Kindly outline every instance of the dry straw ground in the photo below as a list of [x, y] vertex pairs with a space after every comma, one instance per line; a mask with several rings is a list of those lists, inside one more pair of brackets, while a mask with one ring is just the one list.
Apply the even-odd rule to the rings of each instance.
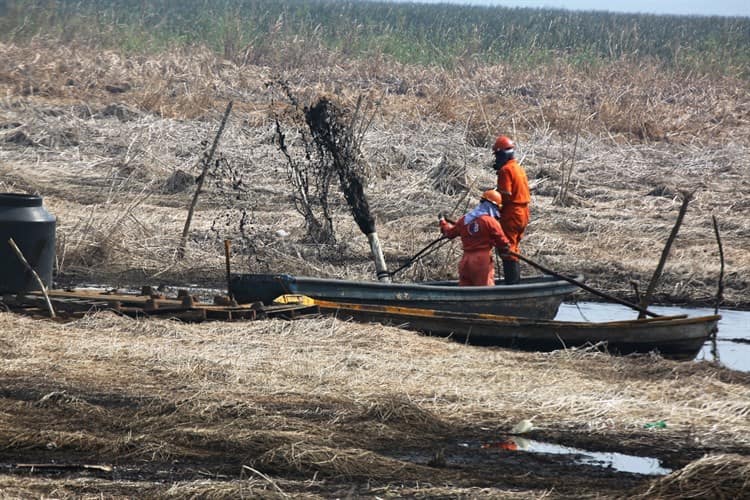
[[[303, 222], [291, 205], [284, 160], [274, 141], [273, 113], [288, 117], [288, 105], [265, 84], [281, 77], [304, 103], [326, 93], [349, 107], [363, 94], [378, 110], [363, 142], [368, 196], [391, 268], [436, 238], [438, 211], [460, 214], [493, 179], [487, 143], [499, 131], [513, 136], [534, 185], [533, 220], [522, 250], [556, 271], [585, 274], [589, 283], [627, 298], [632, 278], [644, 289], [675, 219], [681, 190], [696, 190], [658, 291], [660, 301], [712, 302], [720, 267], [710, 216], [719, 220], [727, 262], [725, 298], [729, 305], [747, 306], [747, 277], [750, 264], [750, 97], [747, 80], [678, 74], [650, 64], [615, 63], [581, 72], [562, 64], [514, 71], [502, 66], [464, 66], [451, 71], [397, 65], [386, 60], [348, 61], [326, 53], [312, 54], [305, 70], [233, 65], [198, 47], [138, 58], [38, 40], [25, 46], [0, 45], [0, 191], [38, 191], [58, 220], [58, 280], [65, 283], [222, 283], [223, 238], [232, 238], [234, 269], [370, 279], [374, 276], [366, 239], [358, 232], [340, 197], [333, 199], [337, 244], [328, 246], [305, 243]], [[536, 354], [466, 347], [389, 328], [348, 324], [331, 319], [241, 324], [187, 325], [98, 315], [64, 326], [0, 314], [0, 343], [3, 352], [0, 417], [1, 489], [6, 497], [48, 496], [275, 497], [297, 496], [562, 497], [656, 495], [667, 498], [719, 488], [728, 496], [748, 493], [749, 377], [704, 363], [677, 364], [656, 357], [618, 358], [583, 350]], [[533, 417], [538, 438], [596, 449], [660, 457], [675, 473], [660, 480], [574, 464], [563, 458], [485, 451], [479, 444], [500, 439], [517, 420]], [[175, 254], [200, 161], [229, 99], [236, 103], [219, 150], [221, 160], [199, 204], [185, 260]], [[403, 273], [404, 280], [454, 276], [460, 249], [453, 243]], [[116, 465], [114, 472], [76, 469], [21, 475], [14, 463], [54, 462]], [[643, 423], [667, 419], [667, 430], [645, 430]], [[291, 145], [301, 154], [292, 123], [284, 121]], [[569, 192], [565, 205], [554, 201], [563, 185]]]
[[[71, 463], [115, 466], [114, 472], [76, 471], [48, 476], [0, 474], [0, 489], [20, 495], [68, 496], [100, 492], [110, 495], [177, 497], [193, 495], [214, 497], [359, 494], [432, 496], [441, 491], [447, 496], [611, 496], [650, 489], [667, 495], [720, 482], [727, 491], [747, 493], [748, 475], [750, 376], [698, 363], [668, 362], [657, 357], [615, 358], [592, 352], [524, 353], [465, 346], [450, 341], [419, 336], [395, 328], [349, 324], [332, 318], [194, 325], [158, 320], [137, 321], [102, 313], [64, 326], [0, 313], [4, 361], [0, 373], [3, 400], [0, 429], [1, 456], [6, 468], [15, 463]], [[534, 419], [532, 437], [582, 447], [660, 457], [675, 475], [658, 480], [570, 463], [563, 458], [505, 453], [482, 448], [481, 444], [501, 441], [520, 419]], [[667, 430], [647, 430], [644, 423], [662, 419], [668, 422]], [[700, 473], [711, 469], [710, 479]]]

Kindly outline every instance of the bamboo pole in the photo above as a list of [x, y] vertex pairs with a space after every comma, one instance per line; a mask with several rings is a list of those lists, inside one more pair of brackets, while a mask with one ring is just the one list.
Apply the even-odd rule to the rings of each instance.
[[437, 244], [442, 242], [443, 244], [448, 241], [450, 241], [446, 236], [440, 236], [431, 242], [410, 258], [403, 264], [398, 268], [393, 271], [390, 271], [389, 274], [392, 278], [396, 274], [414, 264], [418, 260], [422, 258], [436, 250], [440, 248], [442, 245], [432, 248]]
[[723, 299], [723, 292], [724, 286], [723, 281], [725, 266], [723, 247], [719, 231], [717, 220], [715, 216], [712, 216], [713, 227], [718, 246], [720, 259], [720, 272], [718, 281], [715, 305], [715, 310], [714, 314], [718, 314], [719, 306]]
[[194, 194], [189, 208], [188, 213], [181, 237], [180, 245], [178, 249], [178, 257], [183, 258], [185, 254], [188, 234], [198, 199], [200, 193], [213, 157], [233, 106], [233, 101], [230, 101], [228, 104], [210, 150], [202, 161], [202, 171]]
[[551, 270], [525, 256], [512, 251], [506, 253], [514, 256], [536, 268], [546, 274], [548, 274], [573, 284], [597, 296], [613, 301], [631, 308], [644, 314], [654, 317], [660, 317], [661, 315], [651, 312], [645, 308], [607, 293], [599, 291], [577, 280]]
[[[659, 279], [661, 275], [673, 243], [676, 237], [687, 210], [688, 204], [692, 197], [693, 192], [683, 192], [683, 201], [676, 221], [674, 225], [663, 250], [657, 267], [652, 276], [645, 294], [641, 297], [640, 304], [641, 308], [646, 309], [656, 287]], [[642, 311], [638, 318], [646, 317]]]
[[51, 318], [56, 318], [56, 315], [50, 300], [45, 286], [38, 274], [29, 263], [17, 245], [13, 238], [9, 238], [8, 243], [14, 251], [19, 259], [28, 271], [30, 271], [35, 279], [40, 288], [45, 299], [48, 310]]

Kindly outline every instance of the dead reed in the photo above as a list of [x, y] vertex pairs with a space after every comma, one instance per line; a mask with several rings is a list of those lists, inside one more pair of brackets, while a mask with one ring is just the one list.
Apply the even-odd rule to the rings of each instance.
[[[405, 459], [415, 450], [430, 451], [473, 435], [496, 440], [522, 419], [534, 419], [537, 439], [575, 439], [643, 446], [650, 454], [683, 450], [685, 454], [750, 449], [748, 422], [749, 377], [704, 363], [677, 363], [655, 357], [615, 358], [594, 351], [572, 350], [543, 354], [470, 347], [393, 328], [346, 323], [331, 318], [222, 324], [189, 325], [171, 321], [127, 319], [100, 313], [66, 325], [0, 313], [0, 343], [4, 351], [0, 377], [3, 387], [0, 421], [0, 448], [15, 459], [114, 464], [124, 480], [121, 493], [146, 491], [161, 495], [206, 491], [220, 496], [245, 491], [271, 494], [313, 492], [316, 478], [327, 482], [324, 492], [351, 482], [372, 481], [372, 488], [390, 485], [397, 492], [417, 482], [460, 490], [477, 484], [463, 472], [428, 467], [426, 458]], [[147, 480], [153, 490], [127, 483], [128, 471], [149, 477], [160, 469], [170, 470], [177, 483], [168, 488]], [[206, 479], [226, 478], [203, 487], [195, 481], [196, 471], [206, 471]], [[657, 432], [643, 428], [645, 423], [666, 419], [668, 427]], [[42, 482], [29, 482], [23, 491], [45, 491]], [[678, 471], [685, 482], [698, 462]], [[60, 492], [82, 491], [63, 480]], [[243, 471], [250, 482], [230, 483]], [[106, 483], [92, 488], [104, 492], [115, 485]], [[652, 488], [674, 488], [668, 484], [656, 482]], [[747, 487], [734, 480], [735, 492]], [[3, 475], [4, 484], [12, 488], [12, 481]], [[721, 462], [734, 471], [732, 460]]]
[[[374, 279], [369, 249], [340, 196], [330, 200], [338, 242], [328, 245], [306, 241], [304, 221], [292, 206], [272, 119], [287, 114], [264, 85], [280, 76], [305, 99], [335, 95], [339, 105], [353, 109], [362, 94], [379, 105], [361, 144], [366, 191], [389, 264], [401, 262], [438, 236], [436, 213], [462, 214], [494, 180], [487, 146], [497, 132], [512, 134], [535, 188], [531, 224], [521, 250], [559, 272], [585, 273], [589, 284], [628, 297], [630, 279], [648, 280], [679, 208], [678, 191], [698, 188], [657, 291], [657, 300], [712, 301], [719, 267], [710, 219], [717, 215], [726, 252], [725, 302], [747, 306], [750, 222], [750, 101], [747, 81], [725, 76], [693, 77], [646, 62], [618, 61], [582, 72], [561, 61], [522, 70], [468, 61], [452, 70], [402, 65], [381, 56], [355, 61], [329, 51], [303, 55], [311, 64], [230, 62], [201, 47], [168, 50], [159, 55], [127, 57], [116, 52], [38, 38], [25, 45], [0, 45], [0, 190], [39, 192], [58, 219], [58, 279], [116, 284], [223, 282], [223, 239], [232, 238], [234, 270]], [[613, 358], [589, 348], [538, 354], [467, 347], [390, 328], [352, 324], [328, 318], [236, 324], [189, 325], [167, 321], [133, 321], [101, 313], [65, 326], [0, 313], [0, 456], [5, 465], [24, 459], [115, 464], [120, 477], [24, 477], [0, 474], [1, 496], [206, 498], [391, 496], [532, 498], [601, 493], [600, 484], [581, 476], [551, 484], [531, 466], [504, 457], [492, 473], [467, 469], [449, 473], [420, 457], [467, 436], [487, 439], [505, 435], [518, 420], [533, 418], [539, 436], [612, 444], [679, 457], [672, 475], [643, 483], [637, 492], [669, 498], [706, 491], [709, 472], [722, 480], [710, 486], [744, 494], [747, 489], [749, 379], [707, 363], [675, 363], [655, 357]], [[227, 100], [236, 103], [197, 210], [186, 259], [178, 259], [175, 251], [202, 157]], [[460, 249], [452, 243], [400, 274], [402, 280], [455, 277]], [[553, 203], [563, 181], [568, 189], [566, 206]], [[642, 425], [664, 419], [669, 427], [656, 432]], [[292, 126], [289, 148], [302, 148]], [[567, 172], [576, 135], [575, 168]]]
[[746, 455], [723, 454], [707, 455], [689, 464], [683, 468], [658, 480], [654, 480], [642, 494], [632, 498], [686, 499], [691, 498], [735, 498], [747, 493], [750, 488], [750, 460]]
[[[726, 304], [746, 304], [744, 276], [750, 261], [744, 242], [748, 234], [747, 164], [750, 127], [747, 82], [728, 77], [694, 78], [647, 63], [617, 62], [580, 73], [562, 63], [512, 72], [502, 66], [475, 65], [447, 71], [398, 64], [381, 57], [363, 61], [340, 59], [335, 64], [280, 71], [292, 90], [307, 97], [336, 94], [342, 106], [354, 109], [358, 96], [368, 95], [378, 110], [361, 142], [368, 200], [390, 268], [408, 259], [437, 236], [434, 214], [443, 211], [459, 216], [494, 179], [488, 164], [487, 142], [499, 131], [513, 135], [535, 188], [532, 220], [522, 251], [561, 272], [584, 272], [592, 284], [623, 295], [629, 293], [629, 280], [649, 278], [678, 208], [675, 196], [681, 189], [698, 188], [657, 292], [657, 300], [708, 302], [713, 298], [719, 263], [709, 223], [716, 214], [727, 247]], [[332, 219], [338, 239], [332, 246], [306, 242], [303, 219], [290, 206], [288, 185], [279, 179], [285, 163], [275, 144], [271, 109], [283, 116], [265, 86], [277, 68], [230, 63], [201, 48], [171, 50], [159, 55], [131, 57], [74, 44], [55, 44], [39, 38], [26, 45], [0, 45], [0, 86], [6, 98], [0, 106], [1, 189], [40, 192], [59, 219], [58, 267], [67, 278], [138, 284], [146, 280], [194, 282], [197, 274], [207, 283], [221, 283], [222, 239], [233, 238], [235, 268], [362, 279], [375, 277], [366, 242], [356, 229], [341, 197], [331, 199]], [[219, 167], [212, 170], [197, 212], [189, 259], [179, 260], [174, 249], [207, 141], [227, 99], [237, 103], [221, 147]], [[455, 277], [456, 245], [447, 245], [399, 275], [402, 280]], [[566, 178], [570, 206], [562, 207], [550, 203]], [[570, 179], [563, 176], [577, 130], [580, 138]]]

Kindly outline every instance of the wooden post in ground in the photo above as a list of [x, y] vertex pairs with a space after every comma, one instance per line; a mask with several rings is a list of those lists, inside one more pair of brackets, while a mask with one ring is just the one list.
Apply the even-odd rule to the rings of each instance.
[[188, 213], [181, 237], [180, 245], [178, 249], [178, 257], [183, 258], [185, 254], [187, 241], [191, 223], [200, 193], [213, 157], [233, 106], [233, 101], [229, 101], [217, 133], [215, 137], [211, 148], [202, 161], [202, 171], [197, 184], [196, 189], [189, 208]]
[[231, 240], [229, 239], [224, 239], [225, 258], [226, 274], [227, 292], [227, 296], [232, 300], [231, 285], [231, 254], [230, 250]]
[[724, 287], [723, 280], [725, 265], [723, 248], [720, 236], [717, 220], [715, 216], [712, 216], [713, 227], [718, 246], [720, 259], [720, 272], [718, 281], [716, 298], [715, 303], [715, 310], [714, 314], [718, 314], [719, 307], [723, 299], [723, 291]]
[[[642, 297], [640, 303], [641, 308], [646, 309], [652, 296], [661, 275], [672, 245], [676, 237], [683, 220], [686, 213], [689, 202], [692, 198], [693, 192], [682, 192], [683, 199], [681, 207], [676, 221], [663, 250], [657, 267], [653, 274], [646, 291]], [[645, 318], [645, 314], [641, 311], [638, 318]]]

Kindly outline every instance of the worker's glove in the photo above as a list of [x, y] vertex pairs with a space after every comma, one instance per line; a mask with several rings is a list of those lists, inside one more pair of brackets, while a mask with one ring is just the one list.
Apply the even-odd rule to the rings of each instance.
[[509, 255], [510, 250], [510, 246], [509, 245], [505, 245], [501, 247], [499, 247], [499, 250], [500, 254], [504, 256]]
[[440, 223], [441, 222], [445, 220], [445, 214], [442, 212], [441, 211], [438, 215], [438, 219]]

